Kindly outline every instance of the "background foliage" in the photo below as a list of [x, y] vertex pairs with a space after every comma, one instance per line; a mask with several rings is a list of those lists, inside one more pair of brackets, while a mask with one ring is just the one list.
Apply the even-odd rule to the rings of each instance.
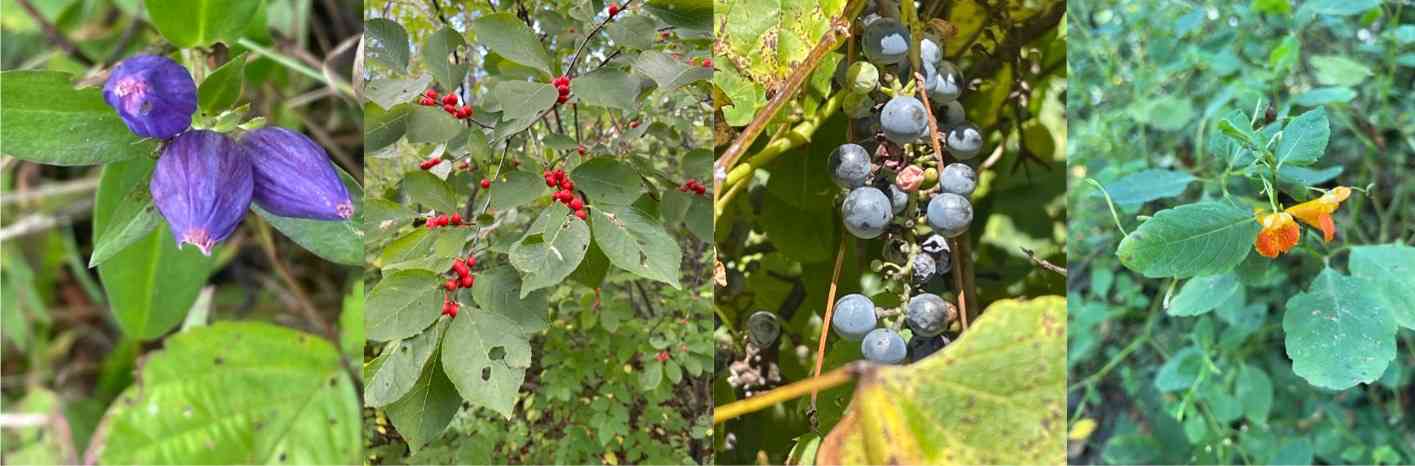
[[[708, 385], [713, 350], [708, 338], [709, 202], [678, 187], [708, 172], [707, 137], [705, 41], [711, 10], [691, 2], [631, 2], [610, 22], [602, 1], [367, 2], [364, 78], [368, 174], [369, 349], [364, 369], [369, 384], [365, 392], [367, 460], [376, 463], [710, 463]], [[453, 257], [478, 256], [476, 287], [452, 294], [463, 305], [455, 318], [439, 317], [443, 279]], [[585, 221], [552, 199], [541, 172], [557, 167], [566, 170], [588, 207]], [[471, 120], [456, 121], [439, 109], [417, 105], [416, 97], [433, 85], [444, 95], [453, 91], [476, 108]], [[459, 213], [473, 225], [427, 230], [418, 222], [432, 214]], [[552, 77], [572, 76], [570, 101], [556, 106]], [[424, 172], [417, 165], [430, 158], [448, 160]]]
[[[901, 285], [886, 281], [871, 266], [881, 260], [885, 241], [849, 239], [843, 243], [838, 194], [826, 167], [829, 152], [845, 142], [850, 123], [839, 106], [844, 93], [831, 80], [845, 64], [851, 47], [843, 42], [816, 62], [807, 57], [837, 27], [849, 27], [866, 2], [781, 3], [750, 1], [717, 1], [714, 85], [719, 159], [792, 78], [802, 78], [801, 90], [775, 114], [735, 165], [716, 168], [719, 185], [715, 236], [724, 280], [716, 290], [718, 367], [715, 389], [718, 406], [753, 393], [811, 377], [838, 246], [845, 246], [837, 296], [859, 292], [886, 309], [900, 304]], [[1064, 2], [1011, 2], [990, 6], [979, 2], [924, 2], [918, 14], [932, 36], [949, 31], [942, 43], [944, 57], [958, 64], [970, 84], [962, 99], [968, 117], [987, 137], [974, 202], [973, 228], [966, 234], [973, 248], [977, 302], [970, 305], [973, 318], [997, 300], [1061, 294], [1061, 276], [1037, 268], [1021, 247], [1064, 267], [1065, 213], [1063, 204], [1066, 125], [1061, 97], [1066, 90]], [[881, 464], [893, 457], [866, 454], [860, 443], [831, 452], [850, 452], [852, 456], [832, 457], [822, 444], [884, 438], [878, 425], [844, 420], [856, 383], [821, 392], [813, 410], [809, 396], [726, 422], [718, 433], [719, 462], [726, 464], [847, 461]], [[900, 386], [872, 404], [855, 399], [862, 410], [892, 402], [910, 405], [903, 413], [939, 413], [961, 396], [938, 384], [941, 363], [887, 370]], [[747, 350], [748, 317], [758, 310], [776, 314], [783, 329], [776, 347], [757, 354]], [[911, 439], [933, 448], [948, 442], [936, 433], [960, 422], [946, 415], [907, 425]], [[860, 358], [860, 346], [834, 337], [827, 341], [824, 368], [828, 371]], [[992, 426], [1012, 410], [971, 408], [960, 412], [965, 423]], [[1041, 332], [1034, 321], [997, 319], [987, 332]], [[1058, 353], [1030, 352], [1008, 353], [1011, 362], [1061, 363]], [[1052, 428], [1019, 433], [1013, 439], [1059, 437], [1059, 416]], [[1019, 383], [1060, 389], [1060, 372]], [[930, 456], [926, 462], [978, 462], [980, 458]], [[984, 436], [949, 444], [979, 447], [998, 438]], [[1012, 462], [1024, 462], [1031, 449], [1013, 447]], [[1050, 308], [1039, 298], [1022, 307], [1037, 313]], [[834, 427], [842, 438], [822, 440]], [[932, 381], [921, 387], [908, 386], [919, 379]], [[1024, 400], [1044, 405], [1044, 396]]]
[[241, 228], [206, 258], [192, 246], [180, 250], [146, 192], [159, 143], [132, 135], [102, 99], [100, 88], [113, 64], [137, 53], [166, 55], [187, 66], [200, 86], [197, 123], [231, 132], [240, 123], [277, 125], [310, 134], [346, 173], [359, 214], [360, 115], [347, 80], [361, 26], [356, 15], [335, 3], [306, 0], [171, 1], [5, 0], [0, 25], [0, 108], [4, 111], [0, 185], [4, 221], [0, 231], [0, 313], [3, 317], [3, 400], [6, 413], [33, 417], [3, 433], [4, 462], [17, 464], [178, 463], [352, 462], [358, 445], [357, 379], [345, 355], [357, 355], [363, 339], [358, 276], [343, 264], [359, 264], [358, 216], [353, 222], [322, 222], [274, 217], [254, 208]]
[[[1396, 326], [1409, 307], [1407, 271], [1415, 267], [1415, 207], [1409, 178], [1415, 149], [1415, 99], [1410, 96], [1415, 75], [1415, 11], [1400, 2], [1352, 1], [1272, 2], [1071, 2], [1073, 92], [1068, 98], [1073, 168], [1069, 173], [1073, 265], [1069, 282], [1071, 463], [1408, 463], [1415, 458], [1415, 419], [1411, 419], [1415, 340], [1407, 320]], [[1305, 225], [1301, 244], [1275, 260], [1251, 253], [1258, 228], [1251, 215], [1254, 206], [1270, 209], [1262, 178], [1276, 184], [1275, 199], [1286, 207], [1319, 195], [1306, 187], [1360, 187], [1335, 213], [1336, 239], [1329, 243]], [[1166, 243], [1135, 237], [1179, 229], [1212, 231], [1202, 243]], [[1117, 209], [1114, 218], [1098, 185], [1103, 186]], [[1258, 141], [1267, 151], [1247, 148], [1244, 139]], [[1351, 374], [1369, 370], [1374, 381]], [[1264, 165], [1267, 156], [1283, 164]]]

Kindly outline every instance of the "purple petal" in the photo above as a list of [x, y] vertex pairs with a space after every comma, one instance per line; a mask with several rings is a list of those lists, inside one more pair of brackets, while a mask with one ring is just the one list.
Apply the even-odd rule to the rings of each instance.
[[328, 220], [347, 220], [353, 215], [353, 205], [347, 190], [325, 151], [311, 139], [300, 133], [277, 127], [265, 127], [247, 133], [240, 142], [251, 161], [254, 171], [254, 190], [253, 199], [256, 205], [278, 216]]
[[198, 103], [196, 84], [186, 69], [172, 60], [160, 56], [138, 55], [123, 61], [112, 70], [105, 84], [103, 93], [106, 102], [115, 109], [133, 133], [145, 137], [167, 139], [187, 129], [190, 125]]
[[253, 183], [251, 164], [239, 145], [222, 133], [203, 130], [195, 130], [180, 134], [165, 144], [150, 183], [150, 190], [155, 204], [167, 221], [180, 247], [185, 243], [196, 245], [204, 254], [210, 255], [212, 246], [228, 237], [242, 220], [251, 202]]

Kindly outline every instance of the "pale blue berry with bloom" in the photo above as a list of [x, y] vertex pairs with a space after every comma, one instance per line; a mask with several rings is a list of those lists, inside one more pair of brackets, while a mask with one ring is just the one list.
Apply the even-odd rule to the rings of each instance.
[[230, 236], [244, 217], [250, 205], [254, 185], [252, 165], [239, 145], [224, 134], [205, 130], [194, 130], [180, 134], [164, 144], [149, 186], [154, 203], [168, 223], [180, 249], [185, 244], [195, 245], [204, 254], [209, 256], [214, 245]]
[[196, 84], [186, 68], [165, 57], [149, 55], [138, 55], [125, 60], [117, 65], [111, 72], [104, 86], [103, 93], [105, 101], [114, 108], [131, 131], [138, 136], [161, 139], [168, 139], [189, 128], [198, 103]]
[[325, 150], [305, 135], [284, 128], [268, 127], [251, 131], [242, 137], [240, 143], [250, 160], [254, 170], [254, 201], [256, 205], [277, 216], [325, 220], [347, 220], [353, 215], [354, 209], [350, 196]]

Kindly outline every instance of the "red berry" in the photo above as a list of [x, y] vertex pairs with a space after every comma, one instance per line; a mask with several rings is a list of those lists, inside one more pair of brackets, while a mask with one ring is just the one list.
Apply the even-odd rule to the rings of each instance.
[[435, 105], [435, 99], [430, 97], [423, 97], [419, 100], [419, 104], [423, 106], [431, 106]]
[[473, 111], [470, 106], [462, 106], [457, 109], [455, 117], [459, 119], [464, 119], [468, 118], [472, 115]]
[[670, 354], [667, 350], [663, 350], [657, 354], [656, 358], [658, 362], [665, 362], [670, 358]]
[[460, 258], [454, 258], [452, 268], [455, 269], [456, 265], [459, 264], [463, 263], [463, 260]]
[[545, 182], [547, 187], [554, 187], [558, 184], [557, 183], [554, 177], [549, 176], [545, 178]]
[[485, 178], [481, 180], [480, 185], [482, 189], [489, 189], [491, 185], [491, 181]]
[[473, 288], [475, 281], [475, 277], [472, 275], [467, 275], [460, 278], [460, 286], [463, 288]]
[[449, 279], [444, 283], [444, 288], [449, 291], [454, 291], [457, 287], [457, 283], [454, 279]]
[[448, 93], [450, 94], [443, 96], [441, 102], [445, 105], [456, 105], [458, 101], [457, 95]]
[[577, 147], [578, 154], [582, 156], [586, 154], [586, 150], [585, 146], [582, 144]]
[[557, 99], [557, 104], [563, 104], [568, 101], [568, 96], [566, 95], [560, 95]]
[[438, 92], [434, 89], [430, 89], [425, 90], [424, 96], [431, 99], [437, 99], [438, 97]]
[[640, 124], [638, 120], [634, 120], [629, 123], [629, 127], [632, 128], [637, 128]]
[[617, 15], [620, 10], [620, 8], [617, 2], [611, 2], [608, 8], [608, 16], [611, 18]]
[[557, 88], [557, 89], [559, 96], [564, 97], [568, 96], [570, 93], [570, 89], [567, 85], [566, 87], [561, 87]]
[[582, 209], [574, 211], [574, 215], [579, 219], [584, 220], [587, 218], [587, 212]]
[[424, 170], [428, 170], [432, 168], [441, 162], [441, 159], [436, 158], [432, 158], [424, 161], [419, 164], [420, 169]]
[[560, 182], [560, 187], [567, 191], [573, 191], [575, 184], [570, 179], [566, 178]]
[[443, 307], [442, 314], [451, 317], [455, 318], [458, 312], [458, 306], [457, 302], [449, 300], [445, 302]]
[[713, 68], [713, 63], [712, 59], [706, 57], [703, 61], [702, 66], [705, 68]]
[[574, 198], [569, 205], [570, 209], [575, 210], [582, 210], [584, 206], [583, 201], [578, 198]]
[[470, 268], [475, 266], [477, 264], [477, 260], [476, 256], [472, 255], [474, 256], [468, 256], [465, 261], [466, 266]]
[[458, 262], [454, 262], [453, 267], [453, 271], [460, 277], [464, 277], [468, 276], [470, 272], [466, 265], [460, 261]]
[[455, 105], [451, 104], [443, 104], [443, 110], [447, 113], [451, 114], [455, 116], [457, 109]]
[[449, 221], [453, 225], [462, 225], [462, 219], [459, 213], [453, 213], [450, 217]]

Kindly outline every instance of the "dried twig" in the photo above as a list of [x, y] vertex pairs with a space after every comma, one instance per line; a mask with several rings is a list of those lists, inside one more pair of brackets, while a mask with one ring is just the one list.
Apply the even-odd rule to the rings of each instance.
[[72, 58], [84, 66], [89, 67], [93, 66], [95, 62], [85, 54], [72, 42], [59, 31], [54, 24], [48, 21], [32, 4], [29, 0], [16, 0], [17, 2], [45, 32], [49, 39]]
[[1036, 256], [1034, 251], [1024, 247], [1018, 247], [1027, 257], [1030, 260], [1037, 265], [1045, 269], [1059, 274], [1064, 277], [1068, 276], [1065, 268], [1058, 266]]

